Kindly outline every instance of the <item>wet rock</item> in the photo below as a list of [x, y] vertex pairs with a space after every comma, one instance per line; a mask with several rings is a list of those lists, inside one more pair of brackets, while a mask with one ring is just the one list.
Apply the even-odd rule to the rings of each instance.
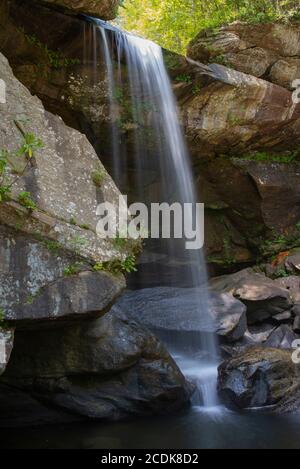
[[241, 339], [230, 344], [222, 345], [221, 350], [225, 353], [225, 357], [227, 356], [231, 357], [240, 355], [243, 352], [250, 347], [263, 346], [272, 333], [276, 330], [276, 326], [266, 323], [258, 325], [248, 326], [248, 327], [244, 335]]
[[291, 349], [292, 345], [295, 340], [299, 339], [299, 336], [295, 334], [290, 326], [286, 325], [282, 325], [276, 329], [269, 337], [265, 343], [265, 346], [270, 347], [272, 347], [280, 349]]
[[114, 19], [117, 15], [117, 11], [119, 6], [119, 0], [54, 0], [33, 0], [40, 3], [50, 6], [48, 7], [57, 7], [62, 9], [67, 12], [75, 14], [84, 14], [101, 18], [105, 20], [110, 20]]
[[1, 383], [17, 388], [36, 399], [42, 399], [48, 406], [68, 412], [72, 415], [97, 419], [115, 420], [133, 415], [164, 414], [180, 409], [188, 403], [191, 390], [176, 365], [160, 342], [146, 329], [129, 319], [123, 314], [114, 311], [97, 320], [89, 320], [71, 325], [35, 331], [29, 330], [17, 331], [15, 345], [11, 359], [5, 373], [1, 379]]
[[169, 331], [202, 332], [215, 332], [229, 341], [241, 339], [246, 331], [246, 325], [245, 306], [230, 295], [224, 294], [211, 293], [209, 301], [209, 312], [205, 315], [199, 311], [199, 304], [201, 305], [201, 297], [206, 298], [206, 294], [205, 290], [193, 288], [155, 287], [126, 293], [119, 299], [113, 309], [119, 311], [124, 311], [126, 314], [150, 328], [158, 329]]
[[221, 397], [229, 407], [237, 407], [241, 409], [274, 406], [274, 410], [289, 398], [293, 396], [300, 385], [300, 368], [292, 362], [291, 350], [282, 350], [271, 348], [261, 348], [257, 347], [248, 349], [240, 355], [232, 358], [226, 361], [219, 367], [218, 388]]

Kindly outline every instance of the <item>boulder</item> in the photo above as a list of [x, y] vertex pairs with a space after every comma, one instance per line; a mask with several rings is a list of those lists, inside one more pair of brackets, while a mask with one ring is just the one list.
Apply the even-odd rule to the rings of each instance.
[[120, 0], [54, 0], [33, 0], [37, 3], [41, 3], [46, 5], [50, 7], [55, 7], [61, 9], [66, 12], [74, 14], [84, 14], [100, 18], [106, 20], [111, 20], [116, 18]]
[[297, 308], [300, 304], [300, 277], [296, 275], [292, 275], [290, 276], [282, 277], [274, 280], [281, 288], [284, 288], [288, 290], [293, 304], [294, 304], [293, 309], [294, 315]]
[[227, 25], [216, 30], [201, 31], [191, 42], [188, 47], [188, 56], [195, 60], [203, 62], [221, 62], [239, 71], [258, 77], [264, 77], [272, 82], [290, 89], [294, 79], [299, 78], [300, 63], [299, 34], [299, 23], [295, 21], [287, 24], [276, 22], [272, 23], [250, 24], [238, 22]]
[[286, 57], [280, 59], [275, 62], [271, 69], [269, 73], [269, 77], [270, 81], [274, 83], [284, 87], [288, 89], [293, 89], [293, 84], [294, 80], [299, 79], [300, 73], [300, 57]]
[[[6, 102], [0, 105], [0, 147], [10, 153], [10, 160], [14, 160], [14, 169], [9, 167], [8, 179], [14, 181], [10, 198], [0, 204], [0, 249], [2, 261], [0, 267], [0, 287], [1, 305], [5, 321], [43, 320], [95, 313], [100, 314], [108, 310], [113, 302], [126, 286], [122, 275], [111, 275], [105, 272], [95, 272], [91, 269], [96, 263], [125, 258], [130, 252], [126, 249], [121, 252], [110, 240], [101, 240], [96, 234], [96, 208], [101, 201], [107, 201], [117, 206], [120, 193], [102, 165], [92, 147], [82, 134], [66, 126], [60, 118], [46, 112], [38, 98], [32, 96], [26, 88], [14, 77], [6, 59], [0, 54], [0, 78], [6, 82]], [[17, 157], [13, 156], [23, 145], [27, 136], [33, 136], [35, 142], [42, 142], [27, 164], [25, 153]], [[104, 177], [100, 188], [94, 185], [92, 174], [98, 170]], [[20, 197], [25, 192], [34, 203], [33, 209], [24, 206]]]
[[286, 269], [287, 272], [293, 274], [299, 274], [300, 272], [300, 248], [296, 248], [289, 251], [287, 256], [285, 259], [284, 265]]
[[251, 268], [231, 275], [223, 276], [211, 280], [211, 287], [219, 292], [226, 292], [231, 294], [245, 304], [247, 308], [247, 318], [248, 324], [254, 324], [258, 322], [262, 322], [270, 317], [290, 311], [292, 307], [292, 303], [288, 290], [278, 286], [276, 282], [268, 278], [263, 274], [254, 272]]
[[226, 361], [219, 367], [218, 386], [219, 392], [222, 399], [228, 406], [243, 409], [265, 408], [273, 405], [274, 411], [278, 407], [284, 408], [284, 402], [296, 395], [300, 385], [300, 372], [299, 365], [294, 364], [292, 360], [292, 352], [289, 350], [281, 350], [273, 348], [265, 348], [256, 347], [246, 350], [241, 354]]
[[[245, 313], [246, 309], [244, 305], [230, 295], [224, 294], [210, 293], [208, 301], [210, 311], [206, 311], [206, 302], [207, 292], [199, 288], [187, 288], [157, 287], [129, 292], [122, 295], [113, 308], [113, 310], [119, 311], [123, 311], [129, 316], [140, 322], [150, 328], [166, 331], [197, 332], [217, 333], [220, 336], [225, 338], [229, 341], [237, 340], [243, 337], [246, 330], [246, 318]], [[201, 309], [206, 312], [201, 314]]]
[[[244, 155], [255, 150], [274, 151], [291, 150], [299, 144], [300, 106], [293, 102], [292, 93], [284, 88], [261, 79], [217, 64], [211, 64], [205, 67], [199, 63], [194, 65], [194, 73], [190, 75], [195, 77], [193, 82], [198, 83], [199, 92], [193, 92], [187, 90], [187, 95], [180, 102], [181, 119], [192, 151], [199, 158], [210, 157], [215, 154], [238, 156]], [[196, 145], [201, 148], [201, 155], [197, 150]]]
[[47, 405], [79, 417], [98, 419], [114, 420], [134, 415], [165, 414], [178, 410], [188, 403], [191, 391], [179, 369], [159, 341], [146, 329], [121, 313], [114, 311], [99, 319], [75, 323], [71, 325], [35, 330], [16, 330], [15, 346], [6, 371], [1, 378], [1, 384], [17, 389], [37, 400], [41, 400]]
[[273, 331], [266, 341], [264, 345], [267, 347], [282, 349], [291, 349], [292, 345], [295, 340], [299, 339], [298, 335], [294, 333], [291, 327], [285, 324], [279, 327]]
[[217, 325], [217, 333], [220, 337], [224, 337], [229, 342], [234, 342], [243, 338], [247, 328], [246, 308], [241, 302], [236, 300], [235, 298], [228, 294], [222, 294], [212, 293], [210, 297], [210, 311]]

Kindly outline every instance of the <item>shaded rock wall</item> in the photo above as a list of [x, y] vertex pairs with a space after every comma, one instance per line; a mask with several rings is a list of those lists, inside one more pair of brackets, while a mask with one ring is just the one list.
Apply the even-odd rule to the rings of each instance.
[[[207, 256], [213, 273], [231, 270], [260, 261], [264, 256], [280, 252], [282, 246], [275, 242], [281, 236], [285, 237], [287, 248], [299, 245], [296, 226], [300, 218], [298, 186], [298, 155], [292, 153], [298, 149], [300, 132], [299, 107], [293, 104], [291, 91], [254, 76], [236, 71], [219, 64], [195, 64], [165, 50], [165, 61], [173, 81], [181, 112], [181, 117], [192, 156], [199, 192], [199, 199], [206, 203], [206, 246]], [[112, 166], [111, 124], [105, 67], [101, 58], [101, 43], [99, 39], [98, 60], [96, 68], [90, 49], [92, 43], [91, 28], [81, 19], [67, 16], [40, 6], [31, 7], [18, 0], [2, 3], [1, 49], [8, 55], [16, 75], [32, 92], [40, 97], [47, 109], [58, 114], [71, 126], [85, 133], [108, 169]], [[116, 119], [121, 114], [123, 123], [120, 132], [127, 177], [120, 184], [121, 191], [135, 201], [135, 191], [130, 179], [135, 170], [133, 135], [128, 101], [125, 96], [122, 103], [116, 99]], [[259, 39], [266, 30], [271, 49], [278, 49], [281, 55], [289, 54], [290, 43], [284, 39], [298, 33], [297, 25], [289, 26], [290, 34], [282, 25], [277, 38], [272, 25], [259, 25], [252, 30], [246, 25], [237, 25], [235, 34], [240, 48], [240, 37], [250, 35], [249, 43]], [[156, 169], [150, 166], [145, 173], [145, 190], [151, 200], [157, 198]], [[60, 52], [59, 64], [50, 60], [45, 48]], [[265, 250], [266, 241], [274, 247]]]
[[[9, 399], [12, 390], [17, 389], [21, 392], [29, 393], [32, 401], [21, 412], [22, 420], [30, 418], [32, 425], [47, 418], [48, 422], [57, 420], [57, 414], [66, 412], [75, 418], [82, 418], [116, 420], [130, 416], [141, 416], [173, 412], [188, 404], [192, 388], [187, 385], [183, 376], [165, 349], [149, 331], [128, 318], [124, 314], [112, 312], [97, 320], [89, 320], [64, 327], [46, 328], [36, 331], [29, 330], [17, 331], [13, 353], [7, 369], [1, 380], [0, 393], [0, 427], [7, 424], [7, 412], [1, 406], [3, 402], [17, 408], [18, 404]], [[54, 406], [57, 413], [51, 416], [50, 409]], [[16, 398], [22, 400], [22, 395]]]
[[117, 13], [120, 2], [119, 0], [54, 0], [34, 0], [38, 3], [47, 4], [45, 5], [63, 10], [65, 12], [73, 14], [84, 14], [97, 17], [106, 20], [110, 20], [114, 19], [117, 15]]

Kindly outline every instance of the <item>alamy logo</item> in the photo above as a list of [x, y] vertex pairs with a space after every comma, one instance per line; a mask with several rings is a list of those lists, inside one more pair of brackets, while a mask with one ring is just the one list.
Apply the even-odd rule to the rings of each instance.
[[177, 202], [172, 204], [164, 203], [152, 203], [150, 207], [142, 203], [136, 202], [128, 207], [127, 202], [127, 196], [119, 196], [119, 205], [117, 206], [107, 202], [102, 203], [98, 205], [96, 214], [100, 217], [96, 229], [98, 237], [102, 239], [115, 239], [116, 237], [134, 239], [143, 238], [160, 239], [184, 239], [186, 250], [198, 250], [202, 248], [204, 244], [204, 204], [196, 203], [197, 204], [187, 203], [181, 204]]
[[4, 80], [0, 79], [0, 104], [5, 104], [6, 102], [6, 85]]
[[0, 364], [5, 364], [6, 362], [6, 345], [4, 340], [2, 339], [0, 339]]

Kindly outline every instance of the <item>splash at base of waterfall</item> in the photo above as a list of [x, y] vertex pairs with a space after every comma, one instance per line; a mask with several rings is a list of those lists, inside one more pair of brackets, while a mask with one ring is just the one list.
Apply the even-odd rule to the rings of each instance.
[[218, 368], [215, 360], [206, 357], [196, 356], [192, 358], [189, 356], [178, 353], [173, 353], [172, 355], [177, 364], [188, 381], [197, 386], [192, 399], [192, 406], [195, 411], [204, 412], [211, 414], [220, 415], [224, 413], [225, 409], [224, 407], [218, 404], [217, 387]]

